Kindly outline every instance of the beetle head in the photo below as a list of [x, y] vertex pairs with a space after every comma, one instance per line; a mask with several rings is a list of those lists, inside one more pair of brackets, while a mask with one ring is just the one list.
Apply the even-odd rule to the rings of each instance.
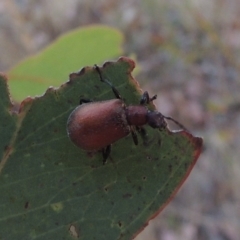
[[158, 128], [162, 129], [166, 128], [167, 124], [165, 120], [165, 118], [160, 112], [156, 111], [148, 111], [147, 116], [147, 121], [149, 125], [153, 128]]

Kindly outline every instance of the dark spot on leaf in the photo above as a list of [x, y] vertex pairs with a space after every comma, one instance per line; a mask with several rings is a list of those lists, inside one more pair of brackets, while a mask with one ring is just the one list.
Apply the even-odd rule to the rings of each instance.
[[170, 163], [168, 167], [170, 174], [172, 171], [172, 165]]
[[129, 177], [127, 177], [127, 182], [130, 183], [131, 183], [131, 181]]
[[64, 178], [62, 178], [60, 179], [59, 180], [60, 183], [64, 181]]
[[95, 89], [100, 90], [101, 90], [99, 86], [100, 85], [94, 85]]
[[59, 129], [54, 129], [54, 133], [60, 132], [59, 131]]
[[121, 229], [122, 225], [122, 222], [119, 221], [118, 224], [118, 225]]
[[75, 182], [73, 182], [72, 185], [75, 186], [78, 184]]
[[140, 187], [139, 185], [138, 190], [141, 191], [142, 189], [141, 185]]
[[145, 157], [147, 158], [147, 160], [151, 161], [153, 159], [149, 156]]
[[144, 176], [141, 178], [145, 181], [147, 178], [148, 177]]
[[4, 151], [7, 151], [9, 147], [7, 144], [4, 148]]
[[55, 222], [55, 225], [58, 226], [60, 224], [57, 222]]
[[96, 152], [87, 152], [87, 156], [90, 158], [91, 158], [95, 157], [93, 156], [96, 155]]
[[91, 167], [91, 168], [95, 169], [96, 167], [96, 166], [92, 164]]
[[26, 208], [24, 209], [28, 209], [29, 207], [29, 202], [28, 201], [26, 202], [24, 207]]
[[106, 187], [104, 188], [105, 192], [108, 192], [108, 187]]
[[127, 193], [123, 195], [123, 198], [131, 198], [132, 196], [132, 194], [128, 193]]

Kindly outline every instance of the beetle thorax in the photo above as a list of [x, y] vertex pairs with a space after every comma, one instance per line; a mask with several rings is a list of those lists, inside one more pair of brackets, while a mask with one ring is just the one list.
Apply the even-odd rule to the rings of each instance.
[[138, 105], [140, 106], [130, 106], [126, 107], [126, 117], [129, 125], [141, 126], [146, 124], [147, 122], [147, 113], [148, 111], [146, 107], [144, 106]]

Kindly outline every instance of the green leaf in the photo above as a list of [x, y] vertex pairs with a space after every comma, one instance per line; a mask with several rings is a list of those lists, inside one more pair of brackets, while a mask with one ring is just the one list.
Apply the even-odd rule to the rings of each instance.
[[[93, 68], [88, 67], [77, 73], [71, 74], [70, 81], [55, 90], [51, 88], [41, 97], [33, 99], [29, 98], [23, 101], [17, 118], [8, 111], [10, 103], [6, 96], [6, 82], [1, 78], [1, 95], [5, 96], [1, 108], [1, 119], [9, 120], [9, 125], [1, 125], [1, 132], [9, 132], [5, 144], [8, 148], [2, 148], [0, 167], [0, 187], [1, 191], [0, 204], [0, 239], [35, 239], [39, 240], [72, 239], [88, 240], [93, 239], [103, 240], [110, 239], [131, 239], [146, 226], [149, 220], [162, 210], [165, 205], [169, 202], [189, 174], [201, 152], [202, 144], [202, 139], [194, 136], [184, 131], [171, 132], [167, 129], [160, 131], [146, 126], [148, 141], [144, 143], [140, 139], [138, 147], [134, 145], [131, 136], [121, 139], [113, 145], [109, 161], [103, 166], [101, 152], [88, 153], [73, 145], [67, 136], [66, 127], [67, 120], [70, 114], [78, 104], [80, 96], [96, 100], [112, 99], [114, 96], [109, 86], [99, 81], [99, 76]], [[111, 62], [104, 65], [101, 73], [114, 84], [128, 104], [138, 104], [140, 96], [140, 90], [137, 83], [130, 74], [134, 67], [134, 62], [127, 58], [121, 58], [116, 62]]]
[[7, 86], [7, 81], [5, 77], [6, 76], [0, 75], [0, 94], [1, 98], [0, 105], [0, 123], [1, 121], [0, 134], [1, 138], [0, 145], [1, 152], [0, 153], [1, 160], [0, 167], [0, 172], [1, 170], [2, 162], [5, 162], [7, 158], [10, 151], [10, 145], [9, 145], [12, 140], [13, 134], [16, 131], [17, 125], [16, 123], [17, 119], [15, 114], [10, 113], [11, 107], [12, 109], [12, 104], [9, 98], [9, 96]]
[[107, 27], [105, 26], [98, 25], [90, 27], [82, 28], [70, 32], [60, 37], [52, 44], [38, 54], [28, 58], [11, 69], [8, 74], [10, 80], [9, 84], [12, 96], [15, 100], [20, 101], [29, 96], [42, 95], [47, 88], [51, 85], [57, 87], [65, 81], [69, 73], [84, 66], [96, 64], [110, 58], [114, 58], [122, 54], [121, 43], [122, 45], [123, 38], [122, 34], [118, 31], [112, 28]]

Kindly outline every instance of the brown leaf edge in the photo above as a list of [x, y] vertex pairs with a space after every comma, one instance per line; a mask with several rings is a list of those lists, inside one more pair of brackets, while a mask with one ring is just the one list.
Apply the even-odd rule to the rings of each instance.
[[[158, 211], [149, 218], [143, 226], [132, 238], [133, 239], [143, 231], [146, 226], [148, 226], [150, 220], [154, 219], [157, 215], [159, 215], [162, 210], [170, 203], [177, 193], [185, 181], [188, 177], [190, 173], [195, 165], [202, 151], [203, 147], [203, 139], [200, 137], [196, 137], [194, 136], [190, 133], [186, 131], [180, 131], [179, 133], [189, 139], [194, 148], [193, 158], [193, 162], [192, 163], [187, 170], [185, 175], [183, 179], [182, 179], [177, 187], [165, 203], [165, 204], [160, 207]], [[174, 132], [171, 132], [169, 129], [170, 134], [174, 134]]]

